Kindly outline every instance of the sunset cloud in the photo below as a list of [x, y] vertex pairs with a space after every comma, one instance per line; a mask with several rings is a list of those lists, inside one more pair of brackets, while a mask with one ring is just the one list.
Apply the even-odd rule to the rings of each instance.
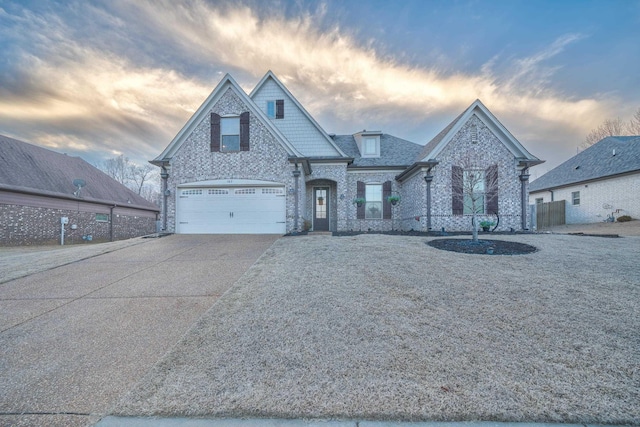
[[76, 3], [63, 14], [54, 7], [44, 8], [42, 14], [24, 9], [0, 10], [0, 23], [9, 23], [0, 35], [13, 41], [16, 48], [9, 52], [11, 63], [5, 75], [0, 77], [0, 130], [49, 147], [107, 157], [122, 152], [139, 162], [155, 157], [163, 149], [219, 81], [225, 71], [232, 73], [248, 93], [267, 70], [272, 69], [329, 132], [352, 132], [371, 125], [386, 130], [407, 129], [407, 133], [398, 135], [424, 144], [441, 129], [427, 124], [435, 117], [452, 119], [478, 97], [522, 140], [544, 145], [555, 141], [580, 138], [604, 117], [621, 114], [623, 106], [613, 97], [569, 94], [553, 89], [551, 82], [559, 67], [554, 60], [589, 37], [582, 33], [564, 33], [544, 46], [519, 56], [499, 54], [486, 59], [476, 71], [458, 71], [403, 62], [403, 52], [382, 55], [373, 42], [361, 40], [356, 33], [331, 21], [323, 4], [312, 10], [302, 10], [297, 13], [271, 12], [233, 3], [211, 4], [203, 0], [121, 0], [99, 6]]

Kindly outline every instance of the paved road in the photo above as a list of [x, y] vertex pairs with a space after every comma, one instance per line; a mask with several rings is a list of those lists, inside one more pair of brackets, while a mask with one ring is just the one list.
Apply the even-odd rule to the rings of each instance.
[[[0, 284], [0, 425], [41, 425], [82, 426], [94, 424], [165, 353], [169, 350], [188, 329], [257, 259], [278, 237], [272, 236], [239, 235], [180, 236], [175, 235], [157, 239], [150, 239], [76, 262], [65, 258], [64, 265]], [[12, 255], [13, 264], [6, 252], [2, 254], [2, 269], [19, 269], [24, 260]], [[55, 264], [55, 251], [44, 251], [37, 255], [43, 265]], [[88, 252], [77, 251], [77, 259], [86, 258]]]

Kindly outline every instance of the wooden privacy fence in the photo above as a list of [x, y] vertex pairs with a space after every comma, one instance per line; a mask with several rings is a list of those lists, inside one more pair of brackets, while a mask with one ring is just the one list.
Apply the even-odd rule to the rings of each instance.
[[536, 224], [538, 229], [543, 229], [561, 225], [565, 225], [565, 200], [556, 201], [536, 204]]

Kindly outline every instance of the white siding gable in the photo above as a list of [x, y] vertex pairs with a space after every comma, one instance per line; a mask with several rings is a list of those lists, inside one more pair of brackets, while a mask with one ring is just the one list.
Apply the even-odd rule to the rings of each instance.
[[269, 118], [270, 122], [280, 130], [280, 131], [295, 148], [305, 156], [312, 157], [335, 157], [341, 155], [331, 144], [323, 134], [316, 126], [296, 104], [278, 85], [273, 79], [268, 78], [264, 83], [256, 92], [251, 95], [252, 99], [257, 107], [267, 114], [267, 102], [282, 99], [284, 100], [284, 119]]

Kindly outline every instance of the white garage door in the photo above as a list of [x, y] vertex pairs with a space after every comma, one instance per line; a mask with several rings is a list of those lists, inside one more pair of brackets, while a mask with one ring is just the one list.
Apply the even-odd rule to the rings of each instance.
[[285, 211], [285, 194], [284, 187], [248, 187], [246, 188], [182, 188], [178, 190], [179, 195], [177, 206], [177, 233], [184, 234], [286, 234]]

